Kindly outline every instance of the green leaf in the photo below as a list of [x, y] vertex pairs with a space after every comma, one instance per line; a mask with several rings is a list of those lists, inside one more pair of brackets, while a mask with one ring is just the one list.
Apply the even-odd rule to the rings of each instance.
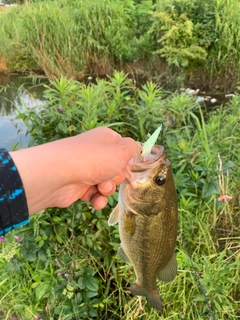
[[71, 284], [67, 284], [67, 290], [73, 292], [74, 290], [74, 288]]
[[88, 298], [92, 298], [98, 295], [98, 292], [96, 291], [88, 291], [87, 290], [86, 295]]
[[41, 249], [40, 251], [39, 249], [38, 255], [39, 259], [44, 262], [46, 262], [48, 259], [45, 253], [45, 250]]
[[86, 242], [88, 246], [88, 247], [92, 248], [93, 244], [92, 237], [92, 235], [88, 235], [86, 238]]
[[36, 238], [35, 236], [35, 241], [38, 242], [42, 240], [42, 237], [41, 236], [37, 236]]
[[23, 257], [24, 258], [30, 261], [35, 261], [36, 257], [36, 254], [39, 249], [39, 248], [38, 244], [34, 243], [25, 242], [22, 246], [21, 249], [21, 253]]
[[85, 289], [85, 285], [83, 277], [80, 277], [78, 280], [78, 285], [81, 290]]
[[67, 124], [64, 122], [60, 122], [59, 124], [58, 122], [58, 127], [62, 132], [67, 133]]
[[49, 290], [50, 288], [49, 283], [45, 282], [41, 282], [43, 283], [40, 283], [38, 287], [36, 288], [35, 292], [37, 300], [40, 300], [46, 293], [50, 294], [50, 290]]
[[89, 315], [92, 317], [97, 317], [97, 315], [98, 315], [96, 310], [92, 308], [89, 310]]
[[63, 242], [62, 238], [57, 234], [55, 236], [58, 243], [62, 244]]
[[39, 287], [40, 282], [34, 282], [31, 286], [34, 290], [38, 285]]
[[205, 182], [202, 190], [202, 197], [205, 198], [209, 197], [214, 194], [217, 193], [219, 193], [220, 189], [219, 185], [217, 181], [211, 181], [213, 182], [208, 183], [210, 182]]
[[98, 290], [98, 284], [96, 280], [93, 276], [87, 275], [86, 274], [83, 278], [83, 282], [85, 286], [89, 291], [93, 291], [93, 292]]
[[40, 248], [44, 245], [44, 240], [40, 240], [38, 244]]
[[52, 216], [52, 221], [56, 222], [57, 223], [61, 221], [63, 219], [61, 217], [55, 216], [53, 218]]
[[223, 170], [226, 170], [235, 166], [234, 162], [230, 160], [230, 161], [224, 163], [223, 166]]

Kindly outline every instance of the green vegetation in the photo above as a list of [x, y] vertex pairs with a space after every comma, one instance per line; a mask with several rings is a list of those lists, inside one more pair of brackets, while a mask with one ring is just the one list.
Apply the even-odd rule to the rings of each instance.
[[163, 82], [165, 86], [199, 85], [205, 88], [215, 86], [234, 90], [239, 79], [240, 69], [240, 43], [239, 39], [240, 27], [240, 2], [236, 0], [159, 0], [155, 1], [151, 0], [138, 1], [134, 0], [101, 0], [73, 0], [38, 0], [14, 8], [8, 13], [0, 16], [0, 56], [8, 60], [8, 65], [10, 70], [24, 71], [29, 70], [41, 70], [50, 78], [64, 76], [75, 79], [82, 79], [89, 75], [93, 77], [111, 75], [114, 69], [123, 67], [131, 70], [134, 76], [144, 76], [151, 80]]
[[[102, 74], [110, 73], [115, 58], [119, 61], [131, 61], [137, 57], [141, 51], [141, 59], [146, 51], [145, 42], [139, 34], [139, 41], [134, 33], [135, 15], [137, 14], [139, 19], [147, 13], [143, 12], [137, 12], [132, 16], [134, 8], [132, 1], [127, 2], [125, 7], [118, 1], [112, 2], [108, 0], [100, 1], [91, 0], [87, 1], [62, 1], [40, 1], [30, 6], [20, 6], [11, 12], [7, 17], [1, 21], [2, 28], [0, 33], [1, 43], [1, 55], [9, 57], [9, 62], [15, 70], [22, 70], [40, 68], [44, 71], [49, 78], [56, 76], [64, 75], [70, 78], [80, 78], [90, 73], [101, 75]], [[9, 28], [9, 21], [15, 21], [15, 27]], [[150, 9], [149, 1], [145, 1], [145, 10]], [[143, 18], [142, 32], [144, 32], [144, 20]], [[142, 4], [137, 7], [141, 8]]]
[[[240, 316], [240, 257], [239, 236], [240, 214], [239, 207], [240, 145], [240, 95], [235, 96], [228, 105], [206, 115], [203, 109], [190, 97], [184, 94], [171, 94], [166, 98], [163, 90], [150, 81], [137, 89], [123, 72], [117, 72], [107, 80], [98, 80], [87, 85], [62, 77], [58, 80], [51, 81], [50, 86], [46, 86], [44, 95], [48, 100], [47, 104], [36, 112], [27, 106], [25, 112], [20, 113], [18, 117], [24, 120], [32, 136], [31, 145], [35, 145], [49, 141], [70, 136], [101, 125], [109, 126], [124, 135], [133, 137], [139, 141], [146, 141], [148, 131], [152, 134], [162, 121], [165, 125], [163, 143], [173, 167], [179, 201], [179, 234], [176, 248], [179, 271], [175, 280], [168, 284], [159, 283], [159, 288], [164, 304], [163, 312], [159, 315], [142, 300], [143, 310], [136, 297], [131, 297], [128, 290], [134, 279], [133, 269], [119, 258], [116, 253], [119, 243], [118, 227], [108, 227], [107, 222], [110, 212], [117, 202], [117, 193], [110, 197], [108, 206], [103, 211], [96, 211], [87, 204], [80, 201], [66, 209], [50, 209], [33, 217], [30, 224], [7, 235], [6, 241], [1, 244], [0, 264], [2, 272], [0, 279], [0, 311], [6, 320], [15, 316], [18, 319], [29, 320], [38, 315], [44, 319], [76, 320], [81, 319], [143, 319], [174, 319], [198, 319], [237, 320]], [[225, 196], [232, 196], [231, 201]]]
[[[117, 226], [109, 228], [107, 222], [110, 212], [117, 202], [117, 193], [110, 197], [108, 206], [104, 210], [96, 211], [88, 204], [80, 201], [66, 209], [50, 209], [33, 217], [27, 226], [9, 233], [5, 238], [1, 238], [0, 266], [2, 271], [0, 279], [0, 319], [30, 320], [37, 316], [44, 319], [75, 320], [81, 319], [142, 320], [170, 319], [175, 320], [238, 320], [240, 316], [240, 249], [239, 245], [240, 205], [239, 186], [240, 167], [240, 95], [236, 95], [227, 105], [207, 113], [195, 100], [186, 94], [166, 93], [163, 88], [196, 85], [212, 88], [216, 86], [235, 90], [240, 77], [240, 2], [236, 0], [146, 0], [142, 1], [132, 0], [63, 0], [35, 1], [16, 7], [0, 16], [0, 58], [7, 59], [9, 70], [44, 72], [50, 80], [50, 85], [45, 87], [44, 96], [48, 103], [37, 111], [26, 106], [24, 112], [20, 112], [18, 117], [23, 119], [32, 137], [30, 145], [35, 145], [77, 134], [101, 125], [111, 127], [124, 136], [130, 136], [139, 141], [146, 141], [148, 132], [153, 133], [162, 121], [165, 127], [162, 141], [173, 167], [179, 202], [179, 234], [177, 244], [178, 275], [172, 283], [167, 284], [159, 283], [159, 288], [164, 304], [163, 312], [159, 315], [142, 300], [142, 309], [138, 299], [130, 296], [129, 288], [134, 279], [133, 268], [122, 261], [116, 254], [119, 243]], [[135, 81], [138, 77], [146, 79], [140, 88]], [[131, 79], [125, 72], [116, 70], [130, 70]]]

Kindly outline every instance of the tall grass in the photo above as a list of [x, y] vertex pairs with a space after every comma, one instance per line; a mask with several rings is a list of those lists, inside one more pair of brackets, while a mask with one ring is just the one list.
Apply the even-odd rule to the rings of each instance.
[[215, 42], [214, 47], [214, 51], [218, 51], [218, 55], [214, 54], [216, 58], [215, 62], [217, 67], [216, 69], [220, 71], [225, 70], [226, 76], [231, 77], [233, 76], [235, 72], [239, 74], [239, 65], [234, 62], [238, 61], [240, 57], [239, 24], [240, 14], [240, 5], [239, 1], [235, 0], [231, 0], [227, 1], [217, 0], [215, 5], [216, 19], [216, 28], [218, 36]]
[[[93, 0], [85, 1], [84, 0], [72, 1], [61, 0], [59, 1], [40, 1], [27, 6], [21, 6], [13, 11], [6, 17], [1, 17], [2, 30], [0, 31], [1, 47], [0, 51], [2, 55], [7, 57], [12, 68], [18, 69], [27, 69], [37, 67], [44, 71], [48, 78], [60, 77], [62, 74], [70, 78], [81, 78], [90, 74], [106, 75], [111, 73], [111, 69], [116, 58], [119, 61], [125, 60], [126, 61], [137, 59], [147, 51], [143, 37], [138, 42], [138, 37], [135, 33], [134, 27], [136, 14], [139, 19], [145, 14], [138, 10], [135, 15], [135, 7], [130, 0], [123, 6], [118, 2], [114, 2], [109, 0], [97, 1]], [[9, 21], [14, 21], [14, 25], [9, 28]], [[29, 65], [24, 64], [25, 59], [29, 59]], [[14, 55], [17, 51], [20, 61]], [[147, 8], [151, 6], [147, 1]], [[143, 25], [140, 30], [144, 30]], [[33, 67], [31, 61], [35, 64]]]
[[110, 75], [117, 65], [120, 69], [122, 64], [126, 64], [136, 72], [143, 72], [147, 78], [155, 77], [159, 81], [165, 79], [166, 84], [177, 86], [185, 85], [188, 80], [191, 84], [198, 83], [203, 87], [212, 86], [234, 89], [239, 78], [239, 31], [240, 4], [238, 0], [215, 0], [205, 1], [174, 0], [154, 1], [150, 0], [138, 1], [130, 0], [120, 1], [106, 0], [100, 1], [92, 0], [86, 1], [82, 0], [68, 1], [70, 0], [48, 1], [33, 1], [28, 5], [22, 5], [5, 14], [0, 16], [0, 55], [7, 60], [10, 70], [24, 71], [40, 69], [51, 79], [64, 75], [70, 78], [81, 79], [87, 76], [103, 76]]
[[[44, 2], [35, 4], [32, 6], [26, 6], [11, 12], [10, 19], [17, 19], [16, 24], [16, 28], [9, 29], [6, 22], [4, 33], [6, 41], [10, 41], [5, 35], [10, 33], [9, 38], [12, 36], [16, 39], [12, 44], [14, 51], [17, 51], [16, 46], [22, 47], [34, 62], [39, 67], [44, 71], [49, 78], [63, 74], [71, 78], [76, 78], [77, 74], [84, 74], [88, 64], [93, 64], [96, 60], [96, 54], [100, 55], [103, 62], [107, 54], [107, 50], [104, 46], [103, 39], [101, 32], [101, 24], [107, 24], [109, 17], [108, 1], [99, 2], [91, 1], [78, 1], [79, 6], [71, 7], [64, 1], [55, 2], [55, 1]], [[23, 25], [20, 19], [25, 20]], [[15, 64], [16, 59], [12, 59]]]
[[[188, 96], [174, 94], [164, 98], [164, 92], [150, 82], [137, 89], [124, 73], [116, 73], [107, 80], [98, 80], [96, 84], [85, 85], [62, 78], [51, 82], [51, 87], [46, 87], [45, 96], [50, 101], [36, 113], [26, 106], [26, 110], [19, 115], [26, 123], [32, 135], [32, 145], [73, 135], [100, 125], [107, 125], [126, 136], [131, 136], [140, 141], [146, 140], [148, 132], [152, 133], [162, 120], [166, 126], [163, 140], [158, 142], [164, 145], [173, 168], [179, 202], [179, 232], [177, 243], [178, 274], [173, 282], [167, 284], [159, 283], [159, 288], [164, 304], [163, 310], [160, 314], [148, 306], [144, 298], [130, 297], [129, 286], [134, 280], [133, 269], [119, 258], [116, 253], [119, 245], [119, 237], [117, 226], [109, 228], [107, 222], [110, 213], [117, 201], [117, 193], [109, 198], [109, 205], [103, 211], [95, 211], [87, 203], [79, 202], [66, 209], [49, 209], [33, 218], [28, 226], [14, 231], [6, 236], [6, 242], [1, 244], [0, 264], [3, 272], [0, 278], [0, 308], [7, 319], [14, 316], [26, 320], [38, 315], [46, 319], [117, 319], [131, 320], [136, 319], [198, 319], [237, 320], [240, 316], [240, 267], [239, 226], [240, 222], [239, 197], [240, 123], [240, 97], [236, 96], [228, 105], [201, 117], [195, 115], [204, 111]], [[16, 242], [14, 235], [21, 236], [22, 243]], [[225, 195], [232, 196], [230, 200], [218, 198]]]

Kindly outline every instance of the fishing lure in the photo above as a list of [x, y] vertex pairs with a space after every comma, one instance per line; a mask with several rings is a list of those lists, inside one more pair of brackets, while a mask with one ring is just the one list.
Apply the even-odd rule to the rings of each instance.
[[163, 122], [148, 139], [143, 145], [142, 147], [141, 156], [142, 156], [144, 161], [145, 161], [147, 157], [151, 152], [151, 151], [157, 140], [160, 134], [163, 129]]

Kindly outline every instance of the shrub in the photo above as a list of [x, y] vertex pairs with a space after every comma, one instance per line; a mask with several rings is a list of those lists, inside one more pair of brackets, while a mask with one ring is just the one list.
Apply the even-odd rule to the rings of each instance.
[[159, 20], [153, 25], [152, 30], [154, 30], [156, 23], [161, 25], [157, 27], [160, 29], [160, 34], [163, 34], [159, 40], [158, 38], [158, 43], [160, 44], [160, 48], [155, 53], [166, 59], [169, 65], [173, 65], [179, 67], [189, 67], [189, 69], [193, 69], [193, 64], [197, 64], [201, 63], [206, 60], [207, 54], [206, 50], [197, 45], [198, 39], [194, 37], [193, 30], [194, 26], [192, 21], [184, 14], [177, 16], [173, 13], [170, 15], [161, 11], [160, 13], [153, 13], [153, 17]]

